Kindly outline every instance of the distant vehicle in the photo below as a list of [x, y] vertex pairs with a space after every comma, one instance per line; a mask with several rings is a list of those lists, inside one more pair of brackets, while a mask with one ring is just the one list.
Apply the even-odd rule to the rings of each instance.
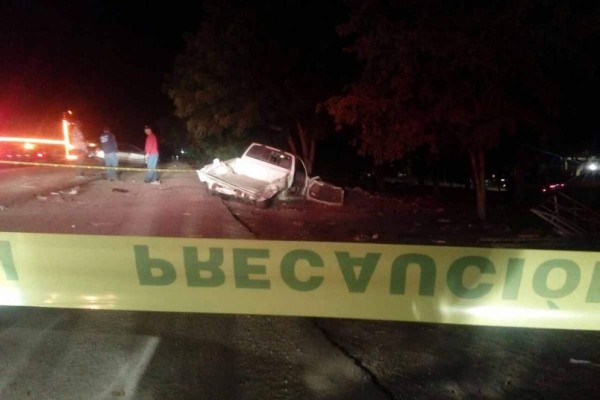
[[87, 158], [95, 149], [96, 145], [93, 143], [87, 143], [87, 154], [81, 155], [69, 140], [70, 135], [72, 113], [70, 110], [63, 113], [62, 124], [62, 135], [39, 135], [35, 134], [31, 136], [25, 135], [0, 135], [0, 160], [24, 162], [38, 162], [67, 163], [75, 162], [82, 157]]
[[[117, 156], [119, 163], [128, 164], [138, 165], [140, 166], [145, 165], [145, 151], [138, 147], [134, 145], [128, 144], [118, 144], [118, 149]], [[93, 152], [93, 157], [104, 160], [104, 152], [101, 148]]]
[[64, 162], [65, 160], [64, 145], [59, 145], [34, 143], [26, 142], [22, 143], [14, 142], [0, 142], [0, 159], [8, 161], [33, 162]]
[[596, 190], [600, 189], [600, 163], [594, 160], [583, 164], [578, 168], [575, 176], [565, 181], [548, 184], [544, 185], [541, 189], [542, 193], [546, 194], [550, 194], [557, 191], [566, 191], [571, 192], [588, 189]]
[[216, 159], [210, 164], [197, 171], [200, 181], [207, 184], [209, 192], [231, 196], [241, 200], [246, 200], [260, 207], [267, 207], [275, 197], [281, 200], [305, 199], [319, 203], [330, 205], [342, 205], [344, 196], [343, 189], [321, 181], [319, 177], [308, 177], [304, 162], [298, 157], [290, 153], [258, 143], [252, 143], [241, 157], [223, 161]]
[[543, 185], [541, 189], [541, 192], [545, 194], [550, 194], [554, 192], [563, 190], [566, 187], [567, 183], [563, 182], [559, 183], [554, 183]]
[[39, 149], [35, 149], [33, 145], [26, 146], [20, 143], [0, 143], [0, 159], [8, 161], [18, 161], [39, 162], [46, 161], [48, 157], [46, 152]]
[[554, 183], [543, 186], [541, 189], [542, 194], [547, 195], [551, 195], [557, 192], [563, 192], [569, 196], [586, 204], [595, 207], [600, 206], [600, 169], [597, 161], [594, 161], [583, 164], [578, 170], [579, 174], [563, 182]]
[[589, 162], [581, 164], [577, 169], [576, 174], [578, 176], [585, 174], [589, 175], [592, 174], [600, 174], [600, 160], [598, 160], [594, 158], [592, 158]]

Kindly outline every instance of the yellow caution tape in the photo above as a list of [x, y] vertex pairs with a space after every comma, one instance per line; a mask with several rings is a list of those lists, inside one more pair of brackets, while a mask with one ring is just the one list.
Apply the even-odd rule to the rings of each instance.
[[0, 233], [0, 304], [11, 305], [102, 309], [331, 317], [458, 324], [591, 330], [600, 330], [600, 253], [591, 252], [554, 251], [339, 243], [107, 236], [12, 233]]
[[[122, 171], [145, 172], [149, 170], [147, 168], [125, 167], [117, 167], [95, 166], [71, 164], [47, 163], [34, 162], [16, 161], [0, 160], [0, 164], [24, 166], [36, 166], [45, 167], [66, 168], [70, 168], [94, 170], [109, 170]], [[160, 168], [155, 168], [154, 171], [159, 172], [182, 173], [196, 173], [196, 170], [192, 169]]]

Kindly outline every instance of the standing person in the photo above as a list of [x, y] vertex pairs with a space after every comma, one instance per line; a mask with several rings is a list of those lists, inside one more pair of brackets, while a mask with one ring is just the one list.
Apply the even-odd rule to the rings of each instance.
[[114, 168], [118, 167], [118, 159], [116, 154], [118, 150], [116, 140], [114, 135], [111, 131], [109, 127], [105, 127], [102, 133], [99, 138], [102, 149], [104, 153], [105, 166], [107, 167], [106, 175], [106, 179], [110, 181], [118, 180], [116, 172]]
[[78, 168], [76, 170], [76, 177], [84, 177], [83, 169], [82, 167], [87, 156], [87, 145], [85, 139], [81, 130], [81, 121], [74, 121], [70, 132], [71, 136], [70, 141], [73, 147], [73, 154], [76, 155], [77, 159]]
[[157, 137], [152, 131], [150, 127], [146, 125], [144, 130], [146, 135], [147, 135], [145, 145], [146, 160], [148, 171], [145, 178], [144, 182], [158, 185], [161, 183], [157, 178], [156, 168], [159, 156]]

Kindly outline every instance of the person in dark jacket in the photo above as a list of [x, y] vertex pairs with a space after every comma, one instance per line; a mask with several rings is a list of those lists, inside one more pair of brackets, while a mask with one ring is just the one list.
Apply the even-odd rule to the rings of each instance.
[[102, 133], [99, 138], [102, 149], [104, 153], [105, 166], [107, 167], [106, 174], [106, 179], [111, 181], [118, 180], [116, 170], [115, 172], [114, 168], [118, 167], [118, 160], [117, 153], [118, 149], [115, 137], [111, 131], [109, 127], [105, 127]]

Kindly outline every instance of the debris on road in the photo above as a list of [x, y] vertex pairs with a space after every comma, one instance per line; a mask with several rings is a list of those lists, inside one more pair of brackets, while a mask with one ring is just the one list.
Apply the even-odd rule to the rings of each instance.
[[90, 225], [95, 226], [111, 226], [116, 224], [112, 222], [111, 222], [91, 222]]
[[78, 186], [72, 188], [67, 191], [53, 192], [51, 192], [51, 195], [57, 195], [61, 194], [66, 195], [74, 195], [78, 194], [80, 187]]
[[2, 205], [0, 205], [0, 211], [7, 211], [8, 209], [8, 208]]
[[129, 190], [118, 188], [114, 188], [113, 187], [112, 192], [127, 193], [129, 192]]
[[48, 198], [47, 196], [40, 195], [38, 195], [36, 196], [37, 200], [41, 201], [45, 201], [49, 199]]
[[582, 360], [570, 358], [570, 364], [589, 365], [589, 366], [600, 367], [600, 363], [595, 363], [591, 361], [587, 360]]
[[355, 235], [353, 238], [354, 241], [363, 242], [368, 240], [372, 237], [366, 234], [357, 234], [359, 235]]

